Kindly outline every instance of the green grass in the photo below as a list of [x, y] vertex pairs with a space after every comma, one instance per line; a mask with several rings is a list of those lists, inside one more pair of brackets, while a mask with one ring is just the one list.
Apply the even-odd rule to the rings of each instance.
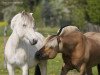
[[40, 27], [42, 28], [37, 28], [36, 30], [41, 33], [45, 36], [49, 35], [53, 35], [56, 34], [59, 28], [57, 27], [42, 27], [44, 28]]
[[[48, 64], [47, 68], [48, 66], [47, 75], [59, 75], [60, 74], [61, 66], [63, 65], [62, 61], [61, 54], [58, 54], [56, 58], [51, 60], [48, 60]], [[1, 35], [0, 40], [0, 75], [8, 75], [6, 68], [5, 70], [4, 67], [4, 50], [3, 46], [4, 46], [3, 42], [3, 38]], [[53, 28], [49, 27], [45, 28], [39, 28], [36, 30], [40, 32], [44, 35], [46, 36], [49, 34], [47, 33], [52, 34], [56, 34], [56, 33], [58, 29], [57, 27]], [[69, 71], [71, 72], [67, 75], [78, 75], [77, 71], [75, 69], [74, 71]], [[94, 75], [98, 75], [97, 72], [96, 66], [95, 68], [94, 66], [93, 71]], [[21, 75], [21, 70], [17, 69], [16, 71], [16, 75]], [[34, 75], [34, 68], [32, 69], [30, 69], [30, 75]], [[9, 34], [10, 34], [10, 33], [9, 32]]]
[[4, 21], [1, 21], [0, 23], [0, 27], [8, 25], [8, 23]]

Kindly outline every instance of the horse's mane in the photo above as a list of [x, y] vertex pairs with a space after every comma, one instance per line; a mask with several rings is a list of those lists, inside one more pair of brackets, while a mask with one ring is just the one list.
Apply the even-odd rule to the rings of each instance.
[[76, 31], [80, 31], [79, 30], [76, 26], [66, 26], [66, 27], [59, 29], [57, 33], [58, 36], [70, 34], [69, 33]]

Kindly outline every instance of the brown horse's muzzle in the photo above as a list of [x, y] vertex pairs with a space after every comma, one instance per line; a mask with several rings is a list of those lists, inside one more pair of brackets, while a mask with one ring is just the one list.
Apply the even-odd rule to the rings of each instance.
[[44, 60], [48, 59], [49, 56], [45, 54], [42, 50], [40, 50], [36, 52], [35, 57], [36, 59], [40, 60]]

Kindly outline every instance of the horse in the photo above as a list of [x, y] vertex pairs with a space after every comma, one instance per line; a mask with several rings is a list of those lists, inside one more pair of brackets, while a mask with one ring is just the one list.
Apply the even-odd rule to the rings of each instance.
[[44, 46], [38, 51], [37, 51], [36, 55], [35, 55], [38, 60], [44, 60], [51, 59], [55, 58], [58, 53], [62, 53], [62, 57], [64, 64], [61, 70], [61, 74], [59, 75], [65, 75], [69, 72], [68, 71], [75, 69], [78, 71], [79, 71], [79, 75], [85, 75], [87, 73], [88, 75], [92, 75], [91, 70], [93, 66], [100, 64], [100, 40], [99, 42], [100, 38], [100, 33], [93, 32], [89, 32], [84, 34], [74, 27], [73, 28], [72, 26], [70, 31], [70, 27], [68, 28], [66, 28], [66, 30], [56, 35], [52, 35], [46, 38], [46, 40], [44, 42]]
[[[22, 70], [22, 75], [29, 75], [29, 68], [31, 68], [37, 65], [38, 71], [40, 68], [41, 74], [37, 73], [34, 74], [36, 75], [46, 75], [46, 69], [47, 71], [46, 65], [47, 61], [45, 60], [38, 61], [35, 57], [35, 53], [40, 49], [41, 49], [43, 45], [42, 43], [44, 40], [44, 36], [40, 33], [35, 30], [34, 25], [35, 25], [34, 22], [34, 18], [32, 17], [32, 13], [29, 13], [24, 11], [22, 12], [17, 14], [12, 18], [11, 22], [11, 26], [12, 32], [6, 44], [4, 54], [7, 68], [9, 75], [15, 75], [14, 70], [17, 66], [18, 67]], [[37, 70], [36, 72], [38, 72]]]

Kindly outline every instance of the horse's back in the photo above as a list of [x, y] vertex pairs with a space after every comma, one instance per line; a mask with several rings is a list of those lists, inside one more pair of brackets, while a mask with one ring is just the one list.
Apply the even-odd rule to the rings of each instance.
[[90, 51], [90, 57], [89, 61], [90, 59], [89, 65], [93, 65], [98, 64], [100, 63], [100, 60], [97, 59], [100, 59], [100, 33], [98, 32], [88, 32], [84, 34], [87, 38], [90, 44], [91, 44]]
[[99, 37], [100, 35], [100, 33], [98, 32], [86, 32], [84, 35], [88, 37], [94, 36], [95, 37]]
[[100, 44], [100, 33], [98, 32], [88, 32], [84, 34], [85, 36], [91, 39]]

